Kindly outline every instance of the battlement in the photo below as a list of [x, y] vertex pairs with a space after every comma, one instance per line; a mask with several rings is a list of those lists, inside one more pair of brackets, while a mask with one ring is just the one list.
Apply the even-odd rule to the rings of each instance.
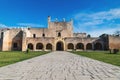
[[58, 18], [54, 18], [56, 19], [53, 21], [51, 20], [51, 16], [48, 16], [48, 22], [59, 22], [57, 23], [61, 22], [65, 22], [63, 23], [67, 22], [69, 22], [73, 23], [73, 19], [71, 19], [68, 21], [64, 18], [62, 20], [58, 20]]

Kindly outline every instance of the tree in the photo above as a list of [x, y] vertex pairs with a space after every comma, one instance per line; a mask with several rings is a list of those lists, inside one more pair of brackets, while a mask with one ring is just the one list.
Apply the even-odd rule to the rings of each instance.
[[116, 36], [120, 36], [120, 31], [116, 30], [118, 31], [115, 31], [114, 35]]
[[89, 34], [88, 33], [87, 38], [90, 38], [92, 36]]

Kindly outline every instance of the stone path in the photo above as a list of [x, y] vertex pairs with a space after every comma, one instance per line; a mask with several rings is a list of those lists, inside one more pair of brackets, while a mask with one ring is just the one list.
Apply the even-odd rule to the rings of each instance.
[[49, 54], [44, 55], [34, 58], [14, 64], [4, 67], [0, 68], [0, 80], [120, 80], [120, 68], [112, 65], [101, 62], [91, 59], [84, 57], [79, 56], [68, 52], [61, 52], [57, 51]]

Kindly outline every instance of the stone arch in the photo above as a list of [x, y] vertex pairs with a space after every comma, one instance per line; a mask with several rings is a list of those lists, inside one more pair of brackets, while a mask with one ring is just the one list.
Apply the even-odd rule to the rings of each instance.
[[48, 50], [52, 50], [52, 44], [48, 43], [46, 46], [47, 51]]
[[103, 47], [101, 43], [99, 42], [98, 42], [94, 44], [94, 49], [97, 50], [102, 50], [102, 46]]
[[36, 48], [36, 49], [41, 50], [44, 48], [44, 47], [42, 43], [37, 43]]
[[65, 50], [64, 49], [64, 43], [60, 41], [59, 40], [56, 44], [56, 50], [61, 51]]
[[69, 43], [67, 47], [69, 48], [67, 49], [74, 49], [74, 47], [73, 43]]
[[33, 44], [31, 43], [29, 43], [27, 48], [31, 50], [33, 50]]
[[77, 43], [76, 48], [77, 49], [83, 49], [84, 51], [84, 44], [82, 43]]
[[93, 48], [92, 47], [92, 43], [88, 43], [86, 46], [86, 50], [92, 50]]

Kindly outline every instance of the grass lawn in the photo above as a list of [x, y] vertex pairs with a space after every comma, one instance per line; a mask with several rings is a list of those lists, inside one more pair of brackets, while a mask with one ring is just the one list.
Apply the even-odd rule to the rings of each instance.
[[72, 51], [72, 53], [73, 53], [84, 56], [94, 59], [108, 63], [118, 66], [120, 66], [120, 52], [117, 54], [109, 54], [109, 52], [107, 51], [83, 51], [85, 52], [79, 51]]
[[39, 52], [31, 52], [27, 53], [19, 51], [13, 51], [9, 52], [0, 52], [0, 67], [3, 66], [7, 65], [21, 61], [31, 58], [42, 55], [47, 53], [49, 52], [41, 52], [43, 51]]

